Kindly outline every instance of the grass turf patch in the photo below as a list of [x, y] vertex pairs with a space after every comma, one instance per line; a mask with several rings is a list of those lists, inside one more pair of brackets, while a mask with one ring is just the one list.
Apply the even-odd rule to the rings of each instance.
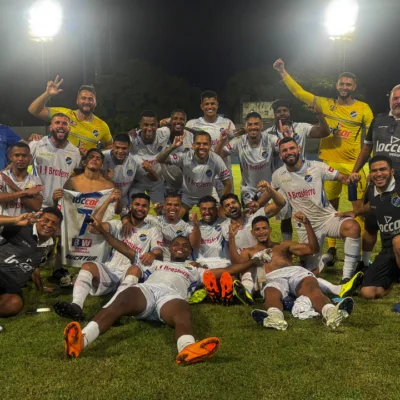
[[[78, 360], [66, 360], [63, 351], [63, 330], [68, 321], [59, 317], [53, 312], [36, 315], [25, 314], [25, 310], [41, 306], [51, 306], [57, 299], [71, 301], [71, 291], [66, 290], [50, 295], [41, 295], [34, 290], [24, 289], [26, 304], [24, 312], [13, 318], [0, 320], [6, 331], [0, 334], [0, 399], [128, 399], [202, 399], [207, 398], [236, 399], [397, 399], [400, 395], [397, 372], [400, 355], [398, 340], [399, 315], [391, 313], [391, 308], [399, 299], [399, 290], [397, 286], [385, 299], [369, 302], [357, 297], [354, 312], [335, 332], [324, 326], [320, 318], [300, 322], [285, 312], [289, 327], [287, 331], [281, 332], [265, 329], [255, 324], [250, 315], [252, 308], [240, 305], [225, 307], [205, 303], [193, 306], [193, 321], [196, 338], [201, 339], [210, 336], [218, 336], [221, 340], [221, 349], [210, 361], [187, 367], [174, 365], [177, 351], [172, 329], [160, 324], [153, 324], [126, 318], [86, 349]], [[340, 261], [334, 268], [326, 270], [322, 276], [336, 283], [340, 280], [343, 257], [343, 243], [338, 239], [338, 253]], [[91, 318], [108, 299], [89, 296], [85, 304], [85, 313]], [[274, 240], [280, 240], [279, 225], [271, 219]], [[239, 193], [240, 174], [236, 164], [234, 170], [236, 193]], [[350, 209], [348, 201], [342, 201], [341, 210]], [[262, 304], [258, 303], [253, 308], [261, 308]], [[50, 271], [44, 271], [44, 275], [49, 275]]]

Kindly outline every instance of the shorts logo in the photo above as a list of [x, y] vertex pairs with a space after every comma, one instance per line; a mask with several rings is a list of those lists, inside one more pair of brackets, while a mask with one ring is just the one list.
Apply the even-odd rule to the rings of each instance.
[[92, 132], [95, 137], [97, 138], [99, 134], [98, 130], [93, 130]]
[[262, 153], [262, 157], [266, 159], [267, 159], [269, 154], [268, 153], [267, 151], [263, 150]]
[[67, 157], [66, 160], [65, 159], [67, 165], [71, 165], [72, 161], [73, 160], [69, 157]]
[[132, 176], [133, 174], [133, 170], [129, 169], [128, 171], [127, 169], [127, 174], [128, 176]]
[[183, 231], [179, 230], [176, 232], [177, 237], [178, 236], [183, 236]]
[[392, 205], [396, 207], [400, 207], [400, 195], [397, 193], [393, 193], [391, 197], [391, 201]]
[[299, 134], [295, 133], [293, 134], [293, 138], [297, 143], [300, 137]]
[[304, 178], [306, 182], [312, 182], [312, 176], [310, 175], [305, 175], [305, 178]]
[[139, 239], [143, 242], [147, 240], [147, 235], [144, 233], [143, 233], [139, 235]]
[[213, 176], [212, 175], [212, 171], [211, 170], [207, 170], [206, 172], [206, 176], [209, 177]]
[[161, 147], [160, 145], [157, 149], [158, 152], [161, 152], [163, 149], [162, 145]]
[[350, 111], [350, 116], [353, 118], [357, 117], [357, 115], [358, 115], [356, 111], [352, 111], [351, 113]]

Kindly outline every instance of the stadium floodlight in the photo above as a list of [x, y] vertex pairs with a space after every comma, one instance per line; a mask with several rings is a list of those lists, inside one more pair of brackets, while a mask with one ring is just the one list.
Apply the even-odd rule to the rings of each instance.
[[49, 0], [39, 0], [32, 5], [29, 11], [29, 33], [32, 39], [38, 41], [51, 41], [57, 34], [60, 30], [62, 23], [62, 9], [59, 3]]
[[357, 0], [332, 0], [326, 10], [325, 23], [330, 39], [335, 40], [349, 40], [355, 29], [355, 27], [358, 17], [359, 6]]

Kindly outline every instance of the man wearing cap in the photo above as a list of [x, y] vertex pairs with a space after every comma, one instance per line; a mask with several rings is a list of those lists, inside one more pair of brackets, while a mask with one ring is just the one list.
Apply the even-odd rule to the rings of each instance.
[[[63, 91], [60, 87], [64, 79], [59, 80], [59, 76], [56, 76], [55, 80], [47, 82], [47, 88], [41, 95], [32, 102], [28, 109], [31, 114], [43, 120], [48, 121], [55, 113], [62, 113], [68, 116], [71, 122], [69, 137], [69, 142], [79, 148], [81, 155], [85, 155], [89, 149], [97, 147], [98, 143], [101, 142], [103, 148], [108, 149], [112, 148], [112, 137], [107, 123], [94, 115], [93, 112], [97, 104], [96, 99], [96, 92], [94, 87], [90, 85], [84, 85], [79, 88], [76, 102], [78, 109], [74, 110], [62, 107], [46, 107], [46, 104], [52, 97], [57, 95]], [[41, 140], [41, 135], [34, 134], [30, 136], [30, 140]]]

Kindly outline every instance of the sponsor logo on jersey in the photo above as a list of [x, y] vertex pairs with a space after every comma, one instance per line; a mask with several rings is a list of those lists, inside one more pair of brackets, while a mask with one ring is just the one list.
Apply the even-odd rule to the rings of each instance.
[[316, 191], [313, 187], [312, 189], [303, 189], [302, 191], [294, 192], [289, 192], [288, 190], [287, 194], [289, 198], [289, 200], [293, 200], [299, 198], [309, 197], [315, 195], [316, 195]]
[[218, 237], [212, 237], [214, 238], [205, 239], [201, 238], [201, 244], [210, 244], [214, 243], [218, 241]]
[[85, 248], [92, 247], [92, 239], [91, 239], [73, 238], [72, 241], [72, 247], [83, 247]]
[[305, 180], [307, 182], [312, 182], [312, 176], [310, 175], [305, 175], [304, 181]]
[[398, 193], [394, 193], [393, 195], [392, 193], [391, 200], [391, 204], [396, 207], [400, 207], [400, 195]]
[[91, 193], [90, 196], [91, 197], [84, 195], [77, 196], [72, 198], [72, 203], [85, 205], [84, 206], [87, 208], [95, 208], [99, 201], [96, 197], [102, 197], [102, 195], [101, 194]]
[[400, 220], [398, 220], [392, 221], [393, 217], [391, 216], [384, 216], [385, 222], [385, 224], [380, 224], [379, 222], [379, 228], [381, 232], [395, 234], [400, 233]]
[[146, 241], [147, 239], [147, 234], [145, 233], [143, 233], [139, 235], [139, 239], [142, 241]]
[[356, 111], [352, 111], [351, 113], [350, 111], [350, 116], [353, 118], [357, 117], [357, 115], [358, 115]]
[[393, 153], [399, 153], [400, 155], [400, 138], [397, 138], [391, 135], [391, 139], [390, 143], [386, 144], [384, 143], [380, 143], [379, 140], [377, 141], [375, 154], [377, 152], [385, 152], [390, 154]]
[[129, 169], [128, 171], [127, 169], [127, 174], [128, 176], [132, 176], [133, 174], [133, 170]]
[[42, 166], [39, 166], [38, 171], [39, 175], [51, 175], [58, 176], [62, 178], [68, 178], [70, 175], [70, 173], [62, 170], [63, 169], [57, 169], [52, 167], [44, 166], [40, 165]]
[[211, 177], [212, 175], [212, 171], [211, 170], [207, 170], [206, 172], [206, 176]]
[[98, 129], [97, 131], [96, 129], [92, 131], [93, 135], [97, 138], [99, 134]]
[[67, 165], [71, 165], [72, 161], [73, 160], [69, 157], [67, 157], [65, 161], [66, 161]]

